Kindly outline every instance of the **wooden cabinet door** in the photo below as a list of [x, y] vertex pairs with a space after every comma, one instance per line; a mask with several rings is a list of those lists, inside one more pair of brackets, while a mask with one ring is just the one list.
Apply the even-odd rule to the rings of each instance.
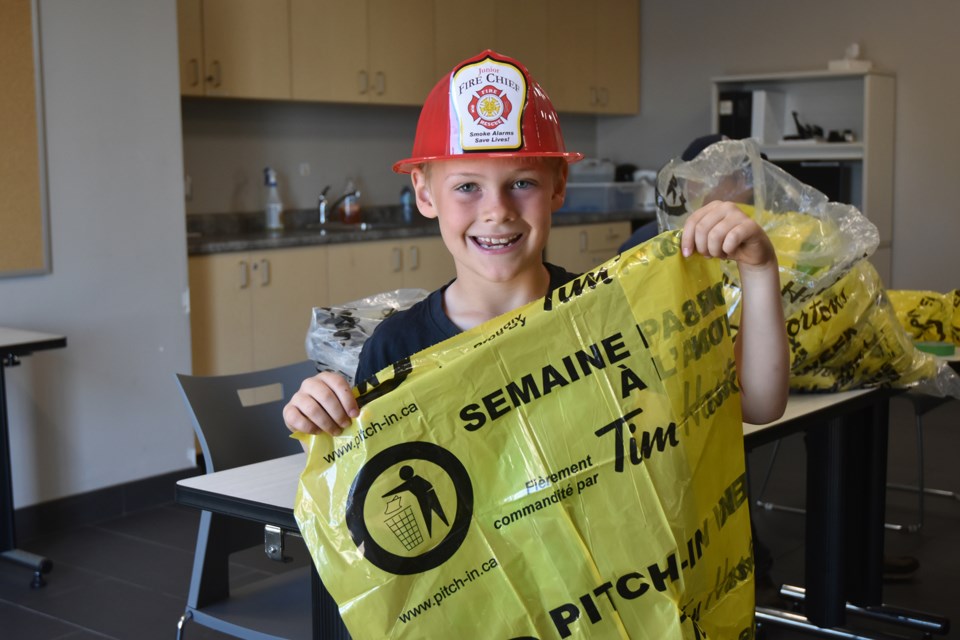
[[253, 366], [258, 370], [296, 362], [306, 358], [305, 340], [314, 306], [325, 306], [327, 302], [327, 264], [325, 247], [306, 247], [258, 252], [251, 254], [251, 277], [253, 293], [252, 319]]
[[244, 253], [226, 253], [211, 255], [190, 257], [188, 262], [191, 309], [190, 315], [193, 370], [194, 375], [220, 375], [250, 371], [254, 368], [253, 349], [252, 285], [249, 256]]
[[453, 259], [440, 238], [435, 238], [423, 238], [413, 242], [406, 243], [404, 254], [404, 279], [403, 286], [407, 288], [420, 288], [431, 292], [452, 280], [456, 275]]
[[204, 59], [206, 70], [206, 95], [271, 99], [287, 99], [291, 98], [290, 83], [290, 37], [288, 0], [203, 0]]
[[435, 81], [452, 70], [454, 65], [489, 48], [521, 61], [542, 84], [546, 67], [547, 49], [547, 0], [497, 0], [484, 6], [484, 13], [492, 16], [488, 23], [493, 28], [476, 29], [477, 5], [469, 0], [437, 0], [435, 4], [435, 34], [436, 58]]
[[179, 55], [180, 83], [180, 95], [200, 96], [204, 94], [204, 75], [202, 21], [202, 11], [201, 0], [177, 0], [178, 47]]
[[434, 46], [434, 0], [368, 0], [368, 42], [371, 102], [386, 104], [422, 105], [427, 95], [438, 79], [434, 74], [435, 63]]
[[434, 81], [447, 74], [461, 61], [491, 47], [489, 32], [485, 29], [474, 29], [477, 12], [476, 3], [469, 0], [437, 0], [434, 7], [435, 25], [435, 58]]
[[294, 99], [343, 102], [367, 102], [370, 89], [367, 30], [367, 2], [363, 0], [290, 0], [291, 35], [292, 94]]
[[336, 305], [352, 301], [378, 293], [395, 290], [404, 286], [403, 277], [403, 244], [391, 241], [367, 242], [338, 244], [328, 246], [328, 280], [330, 305]]
[[578, 0], [554, 0], [547, 15], [549, 24], [547, 74], [542, 82], [558, 111], [592, 113], [637, 113], [639, 109], [639, 7], [637, 0], [599, 0], [595, 3], [585, 3]]
[[518, 59], [541, 84], [552, 98], [551, 88], [547, 86], [548, 48], [547, 32], [549, 24], [547, 16], [553, 9], [552, 4], [548, 6], [547, 0], [496, 0], [493, 4], [495, 19], [493, 47], [497, 52]]
[[546, 258], [549, 262], [563, 267], [572, 272], [581, 273], [588, 271], [616, 255], [618, 248], [630, 235], [630, 222], [625, 222], [553, 227], [546, 251]]
[[594, 4], [575, 0], [553, 0], [550, 4], [550, 10], [547, 14], [548, 30], [548, 55], [546, 79], [542, 80], [555, 108], [559, 111], [592, 113], [596, 111], [598, 92], [595, 80], [596, 65], [593, 36], [596, 30], [597, 10]]
[[640, 54], [639, 39], [639, 5], [637, 0], [599, 0], [596, 4], [597, 17], [596, 66], [595, 74], [598, 96], [598, 111], [602, 113], [635, 114], [639, 112], [639, 58]]

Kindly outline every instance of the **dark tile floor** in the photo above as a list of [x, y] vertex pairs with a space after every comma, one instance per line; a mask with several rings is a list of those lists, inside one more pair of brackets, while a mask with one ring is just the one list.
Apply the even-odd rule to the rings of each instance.
[[[12, 640], [74, 640], [107, 639], [130, 640], [173, 639], [185, 604], [199, 514], [194, 510], [167, 504], [113, 520], [20, 542], [24, 549], [51, 557], [55, 566], [44, 589], [29, 589], [30, 571], [12, 565], [0, 563], [0, 638]], [[887, 533], [885, 546], [889, 555], [911, 554], [921, 561], [921, 569], [910, 580], [885, 584], [885, 600], [891, 604], [955, 617], [960, 626], [960, 502], [938, 498], [928, 499], [926, 526], [917, 534]], [[759, 536], [774, 554], [773, 581], [802, 585], [803, 543], [803, 515], [758, 510], [754, 516]], [[927, 415], [925, 429], [929, 486], [960, 488], [960, 474], [956, 460], [960, 447], [960, 403], [949, 404]], [[783, 504], [803, 504], [803, 443], [798, 437], [783, 442], [765, 497]], [[890, 480], [912, 480], [915, 463], [915, 439], [912, 414], [904, 401], [892, 402], [890, 453]], [[235, 555], [234, 570], [238, 581], [243, 582], [290, 567], [267, 561], [259, 549]], [[888, 501], [888, 520], [908, 520], [916, 516], [915, 497], [891, 490]], [[755, 484], [767, 467], [771, 445], [753, 452], [750, 462]], [[186, 640], [220, 640], [226, 637], [196, 624], [187, 626]], [[809, 637], [793, 632], [766, 627], [762, 637], [776, 640]], [[889, 629], [905, 637], [916, 637], [920, 634]], [[303, 561], [305, 554], [294, 549], [290, 552]], [[945, 636], [960, 639], [960, 629]], [[760, 597], [769, 601], [774, 594], [764, 592]]]

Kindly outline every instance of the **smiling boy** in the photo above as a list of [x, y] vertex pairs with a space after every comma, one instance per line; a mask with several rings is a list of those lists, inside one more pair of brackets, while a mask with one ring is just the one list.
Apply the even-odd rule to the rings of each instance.
[[[419, 303], [386, 319], [363, 346], [355, 380], [363, 381], [387, 366], [457, 334], [542, 297], [578, 276], [542, 260], [554, 212], [563, 204], [569, 163], [581, 160], [582, 154], [566, 151], [555, 110], [545, 92], [518, 61], [488, 50], [463, 62], [440, 81], [426, 99], [418, 124], [413, 156], [394, 165], [396, 172], [410, 173], [420, 214], [438, 219], [443, 242], [453, 258], [457, 277]], [[736, 348], [744, 420], [760, 424], [782, 416], [787, 396], [788, 354], [780, 297], [778, 269], [773, 247], [763, 230], [731, 203], [713, 202], [692, 214], [683, 228], [681, 247], [684, 257], [696, 252], [706, 256], [736, 260], [741, 274], [743, 307]], [[346, 378], [327, 371], [306, 380], [284, 409], [284, 420], [291, 431], [338, 435], [360, 411]]]

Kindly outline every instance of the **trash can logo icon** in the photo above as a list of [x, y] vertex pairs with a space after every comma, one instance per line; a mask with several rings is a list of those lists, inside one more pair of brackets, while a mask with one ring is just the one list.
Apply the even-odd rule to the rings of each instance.
[[411, 506], [403, 506], [400, 496], [395, 495], [387, 502], [385, 513], [387, 517], [385, 523], [407, 550], [412, 550], [423, 542], [423, 537], [417, 520]]
[[346, 508], [346, 522], [353, 541], [366, 559], [382, 570], [399, 575], [406, 575], [423, 572], [441, 565], [455, 553], [466, 537], [472, 517], [473, 499], [472, 485], [465, 467], [451, 452], [435, 444], [423, 442], [409, 442], [393, 446], [377, 454], [362, 467], [349, 492]]

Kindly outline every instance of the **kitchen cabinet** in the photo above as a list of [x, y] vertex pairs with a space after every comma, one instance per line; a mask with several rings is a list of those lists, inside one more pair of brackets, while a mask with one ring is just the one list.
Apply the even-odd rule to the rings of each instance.
[[178, 42], [180, 81], [180, 94], [186, 96], [204, 96], [204, 74], [202, 20], [202, 11], [201, 0], [177, 0]]
[[565, 226], [555, 226], [551, 229], [550, 236], [546, 249], [546, 260], [575, 273], [584, 273], [613, 257], [618, 251], [619, 246], [628, 239], [631, 233], [631, 227], [628, 221]]
[[327, 305], [327, 247], [300, 248], [194, 256], [189, 259], [193, 369], [194, 375], [224, 375], [268, 368], [303, 360], [306, 356], [304, 345], [313, 307]]
[[407, 105], [421, 105], [436, 80], [434, 73], [434, 0], [355, 0], [347, 3], [337, 0], [290, 0], [292, 96], [298, 100]]
[[[880, 238], [879, 248], [870, 259], [885, 282], [890, 282], [892, 253], [895, 111], [895, 79], [892, 75], [874, 72], [842, 72], [819, 70], [814, 71], [725, 76], [712, 79], [712, 120], [715, 133], [720, 126], [719, 95], [728, 92], [766, 92], [765, 110], [764, 120], [772, 124], [764, 129], [760, 146], [770, 161], [780, 164], [788, 171], [834, 168], [837, 176], [842, 176], [849, 191], [849, 203], [856, 207], [877, 226]], [[836, 143], [783, 140], [783, 136], [797, 133], [791, 113], [795, 111], [802, 123], [819, 125], [825, 130], [850, 130], [855, 141]]]
[[[476, 18], [476, 5], [468, 0], [438, 0], [434, 6], [435, 36], [434, 43], [435, 53], [434, 82], [449, 73], [455, 65], [463, 60], [491, 47], [490, 33], [488, 29], [474, 29], [469, 27]], [[496, 29], [496, 22], [491, 25]]]
[[484, 13], [488, 18], [483, 29], [474, 28], [477, 14], [476, 4], [468, 0], [443, 0], [435, 3], [436, 63], [435, 75], [437, 79], [450, 72], [457, 63], [488, 48], [521, 61], [539, 81], [546, 67], [547, 47], [547, 24], [544, 17], [547, 12], [547, 0], [494, 0], [485, 4]]
[[553, 9], [547, 0], [495, 0], [494, 7], [497, 18], [493, 39], [495, 50], [519, 60], [541, 84], [549, 95], [551, 90], [544, 84], [547, 71], [548, 47], [548, 23], [545, 17]]
[[419, 288], [432, 291], [452, 280], [456, 275], [452, 258], [439, 237], [431, 237], [392, 241], [378, 241], [332, 245], [328, 247], [329, 297], [333, 305], [359, 299], [374, 294], [401, 288]]
[[548, 30], [547, 48], [548, 52], [545, 79], [540, 79], [558, 111], [606, 114], [636, 114], [639, 110], [639, 0], [598, 0], [593, 3], [585, 3], [580, 0], [553, 0], [546, 15]]
[[290, 67], [290, 23], [289, 0], [177, 0], [178, 20], [181, 94], [240, 98], [287, 99], [291, 98]]

